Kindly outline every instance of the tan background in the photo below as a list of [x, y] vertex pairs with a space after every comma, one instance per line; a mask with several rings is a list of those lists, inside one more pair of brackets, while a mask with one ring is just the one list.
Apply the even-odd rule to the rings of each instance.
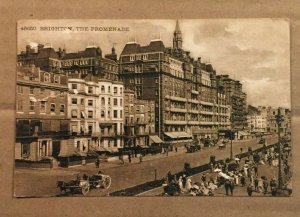
[[167, 1], [160, 0], [151, 1], [137, 0], [133, 1], [93, 0], [64, 1], [60, 0], [39, 1], [27, 0], [18, 1], [0, 0], [0, 23], [1, 27], [0, 34], [0, 58], [1, 62], [0, 75], [0, 199], [0, 216], [106, 216], [202, 216], [240, 216], [244, 217], [273, 216], [300, 216], [299, 180], [300, 172], [299, 167], [294, 169], [293, 185], [294, 189], [293, 197], [289, 198], [208, 198], [204, 197], [172, 198], [77, 198], [47, 198], [13, 199], [13, 171], [15, 118], [14, 114], [15, 96], [16, 28], [16, 22], [20, 19], [57, 19], [62, 18], [77, 19], [119, 19], [123, 18], [136, 19], [183, 18], [187, 19], [200, 18], [286, 18], [290, 19], [291, 31], [292, 108], [293, 114], [293, 147], [294, 165], [300, 165], [299, 150], [300, 136], [298, 132], [300, 119], [296, 117], [300, 112], [300, 104], [298, 100], [300, 92], [297, 86], [300, 82], [299, 66], [300, 22], [299, 17], [300, 1], [283, 0], [263, 1], [259, 0], [247, 1], [237, 0], [189, 1], [185, 0]]

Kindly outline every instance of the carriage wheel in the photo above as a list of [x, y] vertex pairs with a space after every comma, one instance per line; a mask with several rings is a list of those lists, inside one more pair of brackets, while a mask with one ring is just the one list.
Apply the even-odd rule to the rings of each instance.
[[88, 183], [86, 183], [82, 186], [81, 191], [83, 195], [86, 195], [89, 191], [89, 189], [90, 187]]
[[108, 175], [107, 178], [106, 176], [103, 182], [103, 185], [104, 189], [108, 189], [110, 187], [111, 183], [111, 179]]

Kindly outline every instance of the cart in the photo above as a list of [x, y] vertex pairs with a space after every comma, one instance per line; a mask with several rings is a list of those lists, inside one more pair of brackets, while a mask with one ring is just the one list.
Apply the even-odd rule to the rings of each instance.
[[88, 179], [90, 186], [94, 188], [99, 188], [108, 189], [111, 185], [111, 177], [107, 175], [101, 174], [97, 174], [95, 175], [89, 176]]
[[87, 195], [90, 189], [90, 185], [88, 181], [86, 180], [72, 180], [68, 182], [62, 181], [57, 181], [57, 188], [59, 188], [61, 193], [67, 194], [68, 193], [74, 194], [75, 193], [80, 193], [83, 195]]

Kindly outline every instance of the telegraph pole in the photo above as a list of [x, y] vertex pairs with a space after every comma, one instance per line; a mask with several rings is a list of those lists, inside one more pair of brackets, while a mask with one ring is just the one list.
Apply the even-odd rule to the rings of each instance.
[[283, 116], [281, 115], [280, 108], [278, 108], [278, 114], [275, 116], [277, 124], [278, 130], [278, 149], [279, 153], [278, 166], [278, 188], [281, 189], [282, 187], [282, 175], [281, 170], [282, 172], [281, 163], [281, 159], [282, 153], [281, 146], [280, 131], [281, 123], [283, 120]]

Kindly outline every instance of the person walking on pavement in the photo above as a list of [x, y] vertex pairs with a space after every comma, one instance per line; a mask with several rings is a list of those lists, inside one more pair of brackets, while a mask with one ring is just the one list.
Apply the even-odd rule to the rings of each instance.
[[143, 159], [143, 157], [141, 153], [139, 157], [139, 162], [142, 163]]
[[269, 186], [266, 176], [264, 180], [263, 179], [263, 184], [264, 194], [267, 194], [268, 190], [268, 184]]
[[230, 180], [228, 179], [226, 179], [224, 186], [225, 187], [226, 195], [228, 195], [228, 193], [230, 186]]
[[131, 163], [131, 154], [129, 152], [128, 157], [129, 163]]
[[254, 183], [255, 191], [258, 192], [258, 177], [256, 176], [254, 180]]
[[230, 185], [229, 185], [231, 196], [233, 196], [234, 184], [234, 182], [232, 181], [230, 181]]
[[252, 196], [253, 188], [252, 190], [252, 186], [250, 183], [247, 188], [247, 190], [248, 196]]
[[95, 163], [97, 169], [98, 168], [100, 167], [100, 160], [98, 156]]

